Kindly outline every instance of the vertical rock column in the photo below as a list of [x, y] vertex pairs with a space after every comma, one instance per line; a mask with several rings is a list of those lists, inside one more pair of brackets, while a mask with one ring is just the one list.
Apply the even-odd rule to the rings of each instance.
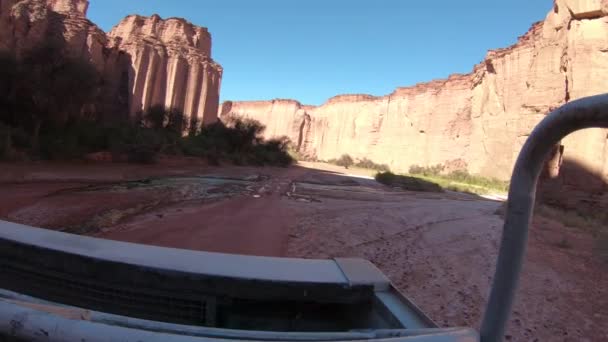
[[202, 67], [200, 63], [193, 63], [190, 68], [188, 76], [187, 87], [185, 101], [184, 112], [191, 113], [190, 121], [190, 125], [198, 125], [201, 121], [198, 117], [198, 105], [201, 95], [200, 90], [202, 86], [203, 80], [202, 81], [203, 74], [201, 71]]
[[222, 73], [222, 67], [211, 59], [211, 38], [206, 28], [196, 26], [183, 19], [175, 18], [164, 20], [157, 16], [144, 17], [132, 15], [126, 18], [111, 30], [109, 36], [118, 44], [118, 48], [131, 55], [132, 67], [130, 73], [130, 92], [131, 100], [130, 113], [133, 117], [137, 112], [145, 111], [152, 106], [159, 105], [183, 111], [190, 123], [209, 124], [217, 121], [217, 111], [219, 104], [219, 90]]

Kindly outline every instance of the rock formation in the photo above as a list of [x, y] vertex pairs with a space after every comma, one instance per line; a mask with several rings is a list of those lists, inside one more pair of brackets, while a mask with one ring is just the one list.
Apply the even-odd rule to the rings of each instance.
[[133, 114], [154, 105], [160, 105], [181, 110], [196, 122], [206, 124], [216, 121], [219, 101], [219, 91], [222, 68], [211, 59], [211, 37], [206, 28], [199, 27], [179, 18], [170, 18], [163, 21], [159, 16], [143, 17], [131, 14], [112, 29], [109, 35], [119, 49], [128, 53], [133, 61], [129, 77], [132, 93], [130, 113]]
[[222, 68], [211, 59], [211, 37], [205, 28], [196, 26], [182, 19], [174, 18], [164, 20], [155, 15], [149, 18], [128, 16], [107, 35], [98, 27], [86, 18], [89, 0], [0, 0], [0, 49], [14, 52], [17, 56], [30, 49], [51, 40], [61, 40], [67, 53], [89, 60], [103, 76], [104, 105], [112, 106], [105, 110], [111, 112], [117, 111], [131, 116], [154, 105], [161, 105], [182, 110], [189, 117], [200, 124], [214, 122], [217, 116]]
[[[600, 76], [608, 73], [608, 31], [607, 2], [599, 0], [558, 0], [543, 22], [536, 23], [513, 45], [507, 48], [489, 51], [484, 61], [475, 66], [469, 74], [456, 74], [448, 78], [397, 89], [389, 95], [378, 97], [366, 95], [342, 95], [334, 97], [319, 107], [304, 106], [294, 100], [283, 100], [225, 103], [220, 110], [221, 116], [232, 115], [252, 117], [266, 124], [266, 137], [286, 135], [293, 141], [301, 154], [326, 161], [346, 153], [356, 158], [368, 158], [378, 163], [388, 164], [395, 171], [407, 172], [411, 165], [427, 166], [445, 164], [447, 170], [465, 169], [471, 173], [508, 180], [517, 154], [531, 130], [548, 112], [570, 100], [608, 91], [608, 78]], [[608, 177], [608, 148], [606, 142], [606, 130], [590, 129], [570, 136], [563, 141], [565, 158], [603, 179]]]
[[105, 33], [98, 27], [85, 17], [89, 5], [87, 0], [0, 0], [0, 50], [11, 51], [19, 58], [24, 52], [48, 43], [59, 44], [66, 54], [89, 61], [95, 67], [102, 77], [99, 92], [99, 98], [95, 106], [101, 111], [126, 115], [130, 95], [128, 88], [128, 71], [130, 63], [130, 57], [123, 52], [110, 47]]

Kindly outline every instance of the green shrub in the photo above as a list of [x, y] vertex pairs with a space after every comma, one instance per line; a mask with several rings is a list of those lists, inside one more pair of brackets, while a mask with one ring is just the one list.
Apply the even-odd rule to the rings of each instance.
[[378, 164], [369, 159], [365, 158], [364, 158], [355, 164], [355, 166], [362, 168], [374, 170], [382, 172], [386, 172], [390, 170], [389, 166], [385, 164]]
[[378, 172], [375, 176], [375, 180], [386, 185], [391, 185], [395, 182], [397, 175], [391, 172]]
[[288, 153], [291, 157], [294, 160], [303, 161], [307, 161], [305, 156], [301, 155], [298, 151], [294, 149], [290, 146], [288, 149]]
[[188, 123], [185, 114], [177, 109], [167, 108], [161, 105], [157, 105], [149, 108], [145, 113], [141, 114], [142, 118], [142, 125], [145, 127], [160, 130], [165, 130], [167, 134], [172, 134], [177, 137], [181, 137], [188, 127]]
[[409, 169], [409, 174], [421, 175], [428, 176], [435, 176], [440, 174], [445, 168], [446, 167], [440, 164], [436, 164], [438, 165], [424, 167], [416, 165], [412, 165]]
[[232, 118], [227, 123], [219, 122], [203, 127], [198, 133], [192, 134], [184, 139], [182, 146], [184, 154], [206, 158], [210, 164], [216, 165], [222, 160], [227, 160], [238, 165], [262, 165], [289, 166], [294, 160], [288, 153], [290, 142], [286, 137], [265, 141], [260, 137], [265, 127], [255, 120]]
[[341, 166], [347, 169], [354, 164], [354, 161], [351, 156], [347, 154], [343, 154], [340, 158], [335, 161], [335, 164], [339, 166]]
[[443, 190], [438, 184], [422, 179], [414, 177], [395, 174], [389, 171], [390, 172], [380, 172], [375, 175], [376, 182], [377, 181], [388, 186], [401, 188], [405, 190], [415, 191], [432, 192], [443, 192]]
[[252, 163], [260, 165], [273, 165], [285, 167], [293, 163], [293, 159], [288, 152], [289, 139], [285, 137], [282, 138], [274, 139], [261, 143], [256, 144], [253, 148]]
[[138, 163], [144, 163], [146, 164], [155, 163], [157, 155], [163, 145], [165, 136], [164, 138], [162, 131], [152, 129], [140, 128], [133, 133], [135, 133], [133, 141], [125, 145], [125, 149], [127, 153], [128, 161]]
[[493, 178], [487, 178], [482, 176], [474, 175], [469, 174], [467, 171], [461, 170], [456, 170], [444, 176], [447, 179], [458, 182], [475, 185], [491, 189], [493, 189], [507, 192], [509, 183], [505, 181], [503, 181]]
[[[39, 150], [41, 158], [57, 160], [79, 158], [88, 153], [108, 149], [109, 139], [108, 135], [109, 131], [108, 128], [94, 121], [82, 120], [70, 122], [64, 126], [53, 125], [49, 125], [41, 132], [40, 139], [40, 148]], [[114, 141], [122, 141], [118, 139]]]

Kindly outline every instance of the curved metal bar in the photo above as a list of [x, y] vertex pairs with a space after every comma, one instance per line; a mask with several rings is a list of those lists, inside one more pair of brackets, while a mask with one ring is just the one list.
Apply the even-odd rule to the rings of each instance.
[[[232, 331], [232, 335], [200, 336], [194, 336], [185, 331], [165, 331], [161, 329], [145, 329], [115, 324], [108, 324], [70, 316], [65, 310], [63, 314], [54, 314], [38, 308], [8, 301], [0, 300], [0, 331], [7, 332], [7, 336], [0, 335], [0, 339], [5, 342], [4, 336], [9, 341], [72, 341], [111, 342], [115, 341], [132, 342], [146, 341], [157, 342], [241, 342], [308, 341], [329, 342], [334, 341], [339, 342], [370, 341], [369, 337], [360, 336], [366, 333], [346, 332], [340, 334], [322, 333], [319, 339], [313, 339], [311, 334], [301, 333], [283, 333], [283, 339], [276, 338], [279, 333], [272, 334], [256, 331], [249, 334], [245, 331], [240, 334]], [[460, 342], [475, 341], [478, 335], [474, 330], [466, 328], [424, 329], [406, 330], [403, 334], [387, 332], [381, 332], [380, 336], [370, 338], [378, 342], [436, 342], [441, 341]], [[360, 338], [351, 337], [358, 334]], [[275, 337], [270, 339], [266, 337]]]
[[537, 126], [528, 138], [519, 155], [511, 178], [506, 215], [500, 249], [492, 287], [482, 324], [481, 333], [481, 342], [488, 342], [501, 341], [504, 334], [505, 325], [510, 315], [515, 291], [517, 287], [527, 241], [529, 224], [532, 216], [538, 178], [546, 158], [553, 146], [568, 134], [581, 129], [596, 127], [608, 128], [608, 94], [584, 98], [565, 104], [548, 115]]

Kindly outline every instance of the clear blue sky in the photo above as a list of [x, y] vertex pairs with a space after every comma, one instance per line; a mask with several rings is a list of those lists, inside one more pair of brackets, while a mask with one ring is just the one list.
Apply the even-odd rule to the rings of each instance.
[[307, 104], [320, 104], [333, 95], [347, 93], [387, 94], [397, 87], [445, 77], [452, 73], [466, 73], [483, 58], [488, 49], [504, 47], [514, 43], [519, 35], [524, 34], [532, 23], [543, 19], [552, 6], [552, 0], [414, 0], [183, 0], [91, 0], [88, 17], [107, 31], [128, 14], [150, 15], [156, 13], [163, 17], [183, 17], [195, 24], [207, 27], [213, 36], [212, 57], [224, 67], [221, 95], [222, 100], [255, 100], [279, 98], [292, 98]]

